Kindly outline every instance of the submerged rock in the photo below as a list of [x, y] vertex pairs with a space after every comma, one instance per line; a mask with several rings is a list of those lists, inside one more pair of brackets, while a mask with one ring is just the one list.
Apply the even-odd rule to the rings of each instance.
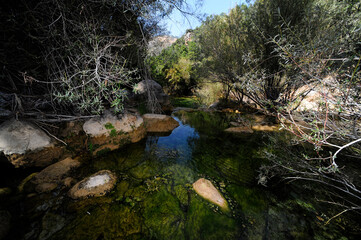
[[44, 240], [51, 239], [51, 238], [53, 235], [64, 227], [66, 222], [64, 218], [62, 216], [51, 213], [48, 212], [43, 218], [42, 221], [42, 230], [39, 236], [39, 240]]
[[225, 211], [229, 211], [228, 203], [225, 199], [221, 194], [214, 186], [210, 181], [203, 178], [202, 178], [193, 183], [193, 188], [200, 196], [209, 201], [220, 207], [221, 209]]
[[42, 130], [27, 122], [14, 120], [5, 121], [0, 127], [0, 152], [3, 152], [11, 163], [16, 167], [32, 167], [30, 166], [43, 167], [50, 164], [63, 153], [63, 149], [59, 147], [54, 146], [49, 136]]
[[70, 158], [66, 158], [66, 159], [49, 166], [36, 175], [32, 181], [33, 183], [37, 185], [36, 187], [36, 191], [40, 193], [52, 191], [54, 189], [59, 185], [57, 184], [64, 184], [64, 179], [69, 175], [70, 171], [74, 169], [79, 167], [81, 164], [78, 160]]
[[84, 198], [89, 197], [93, 197], [102, 196], [106, 194], [108, 192], [115, 186], [117, 177], [110, 171], [108, 170], [102, 170], [92, 175], [77, 183], [68, 193], [69, 196], [74, 199]]
[[251, 128], [247, 126], [242, 126], [238, 127], [232, 127], [225, 130], [225, 132], [234, 133], [240, 134], [241, 133], [253, 133], [253, 132], [252, 128]]
[[175, 119], [170, 116], [158, 114], [144, 114], [143, 116], [146, 126], [146, 131], [149, 132], [170, 132], [174, 129], [179, 126], [179, 124]]

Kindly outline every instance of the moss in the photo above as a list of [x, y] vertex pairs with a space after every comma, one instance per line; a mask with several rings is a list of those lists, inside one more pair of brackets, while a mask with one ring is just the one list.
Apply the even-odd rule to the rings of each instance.
[[208, 203], [207, 203], [198, 196], [192, 193], [191, 203], [189, 207], [187, 218], [186, 231], [187, 236], [191, 239], [206, 239], [213, 240], [224, 239], [239, 239], [239, 233], [240, 231], [239, 226], [236, 221], [232, 218], [221, 213], [209, 207]]
[[178, 185], [174, 187], [174, 191], [175, 195], [182, 205], [187, 206], [188, 204], [188, 191], [185, 187], [181, 185]]
[[144, 202], [144, 212], [143, 217], [144, 217], [146, 226], [149, 228], [151, 237], [158, 239], [185, 239], [184, 233], [185, 219], [184, 214], [180, 208], [178, 200], [164, 188], [163, 188], [156, 192]]
[[114, 126], [109, 122], [105, 124], [104, 127], [108, 130], [114, 129]]
[[105, 148], [101, 150], [96, 152], [96, 156], [101, 156], [111, 151], [111, 149], [109, 148]]
[[114, 129], [112, 129], [109, 134], [110, 137], [116, 137], [117, 135], [117, 131]]

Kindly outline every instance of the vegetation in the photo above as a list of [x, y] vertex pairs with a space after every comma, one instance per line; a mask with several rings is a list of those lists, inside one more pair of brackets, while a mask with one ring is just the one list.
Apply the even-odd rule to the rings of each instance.
[[[328, 202], [344, 207], [345, 211], [360, 210], [361, 192], [338, 162], [348, 166], [352, 161], [359, 160], [360, 146], [360, 86], [361, 74], [360, 67], [361, 45], [361, 2], [352, 0], [258, 0], [232, 8], [228, 14], [209, 16], [200, 27], [191, 32], [191, 42], [185, 42], [186, 35], [169, 48], [162, 51], [160, 55], [151, 57], [149, 61], [153, 76], [172, 92], [177, 94], [192, 93], [200, 96], [204, 103], [209, 106], [215, 98], [210, 101], [204, 100], [211, 95], [246, 103], [252, 103], [270, 114], [277, 115], [285, 128], [296, 136], [299, 142], [310, 144], [314, 147], [314, 155], [310, 156], [301, 149], [299, 154], [292, 153], [288, 158], [269, 152], [267, 155], [274, 165], [263, 168], [262, 182], [277, 173], [285, 176], [285, 179], [294, 180], [301, 179], [319, 183], [327, 188]], [[297, 109], [304, 98], [316, 92], [320, 93], [314, 101], [315, 107], [302, 111]], [[211, 83], [223, 85], [216, 91], [206, 85]], [[344, 152], [348, 158], [338, 156]], [[281, 149], [288, 144], [281, 143]]]
[[[0, 44], [3, 50], [0, 55], [1, 66], [1, 83], [2, 98], [5, 102], [2, 107], [7, 110], [8, 115], [13, 116], [16, 112], [27, 118], [35, 110], [60, 114], [100, 114], [107, 107], [113, 107], [115, 112], [122, 112], [123, 104], [131, 87], [144, 75], [144, 59], [146, 52], [146, 42], [152, 36], [162, 31], [158, 24], [159, 19], [169, 14], [174, 8], [182, 9], [186, 1], [182, 0], [170, 1], [166, 0], [156, 1], [129, 0], [121, 1], [100, 0], [92, 1], [34, 1], [16, 0], [2, 4], [1, 13], [2, 23], [0, 28], [1, 36]], [[15, 109], [11, 109], [11, 105], [16, 105]]]

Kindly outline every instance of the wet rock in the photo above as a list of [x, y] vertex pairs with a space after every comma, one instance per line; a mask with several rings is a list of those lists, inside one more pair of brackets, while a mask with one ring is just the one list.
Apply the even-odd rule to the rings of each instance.
[[100, 118], [94, 118], [89, 120], [84, 123], [83, 128], [86, 134], [90, 136], [91, 150], [94, 155], [100, 154], [102, 152], [115, 150], [128, 143], [134, 143], [139, 141], [146, 136], [146, 132], [143, 123], [143, 119], [139, 116], [135, 114], [125, 114], [119, 117], [113, 115], [109, 113]]
[[50, 182], [59, 182], [69, 174], [72, 169], [78, 168], [81, 164], [78, 160], [70, 158], [66, 158], [66, 159], [49, 166], [41, 171], [40, 173], [36, 175], [34, 179], [34, 183], [41, 184], [39, 183]]
[[65, 220], [62, 216], [51, 213], [47, 213], [43, 218], [42, 223], [42, 230], [39, 236], [39, 240], [44, 240], [51, 239], [52, 236], [57, 232], [62, 229], [65, 225]]
[[57, 184], [62, 184], [64, 179], [69, 175], [71, 171], [79, 167], [81, 164], [78, 160], [70, 158], [66, 158], [66, 159], [49, 166], [41, 171], [40, 173], [36, 175], [32, 181], [33, 183], [37, 185], [35, 189], [38, 193], [44, 192], [48, 192], [54, 189], [59, 185]]
[[170, 132], [174, 129], [179, 126], [179, 123], [174, 119], [170, 116], [158, 114], [144, 114], [143, 116], [145, 123], [147, 132]]
[[232, 127], [225, 130], [225, 132], [240, 134], [243, 133], [253, 133], [253, 132], [252, 128], [251, 128], [247, 126], [241, 126], [239, 127]]
[[45, 132], [38, 128], [27, 122], [19, 121], [13, 119], [5, 122], [0, 126], [0, 152], [4, 153], [12, 164], [17, 167], [31, 167], [29, 166], [43, 167], [52, 163], [56, 159], [60, 157], [64, 150], [60, 147], [56, 147], [52, 142], [49, 136], [47, 136]]
[[91, 197], [103, 196], [104, 195], [111, 190], [115, 186], [116, 182], [116, 177], [113, 173], [108, 170], [102, 170], [90, 176], [79, 182], [74, 186], [72, 187], [68, 193], [69, 196], [74, 199], [78, 199], [82, 198]]
[[10, 229], [11, 223], [11, 216], [9, 212], [7, 211], [0, 211], [0, 239], [4, 239], [8, 233]]
[[75, 180], [73, 178], [69, 177], [68, 177], [64, 179], [63, 182], [64, 186], [66, 187], [70, 187], [74, 184]]
[[221, 194], [214, 186], [210, 181], [203, 178], [202, 178], [193, 183], [193, 188], [200, 196], [209, 201], [220, 207], [221, 209], [225, 211], [229, 211], [228, 203], [227, 202]]
[[58, 185], [55, 183], [42, 183], [38, 185], [35, 188], [35, 190], [39, 193], [51, 192], [52, 190], [56, 189]]

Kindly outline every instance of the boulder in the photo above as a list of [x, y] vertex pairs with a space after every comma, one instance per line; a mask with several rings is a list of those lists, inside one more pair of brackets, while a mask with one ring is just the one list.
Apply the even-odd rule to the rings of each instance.
[[90, 138], [92, 149], [90, 149], [93, 153], [95, 155], [102, 153], [104, 151], [114, 150], [119, 148], [127, 143], [131, 143], [138, 142], [146, 136], [146, 133], [143, 122], [143, 118], [142, 118], [136, 114], [125, 114], [119, 117], [108, 113], [102, 117], [93, 118], [85, 122], [83, 126], [83, 129]]
[[168, 105], [170, 104], [169, 97], [168, 95], [164, 93], [162, 86], [155, 81], [153, 80], [143, 80], [134, 86], [134, 90], [136, 98], [148, 99], [148, 95], [148, 89], [154, 94], [156, 98], [161, 105]]
[[89, 197], [96, 197], [105, 195], [105, 194], [111, 190], [112, 190], [116, 183], [117, 178], [116, 177], [111, 171], [107, 170], [102, 170], [84, 179], [73, 186], [68, 193], [69, 196], [74, 199], [79, 199]]
[[170, 132], [174, 129], [179, 126], [179, 123], [173, 118], [171, 116], [158, 114], [145, 114], [144, 113], [143, 118], [145, 122], [146, 130], [148, 132]]
[[201, 178], [194, 183], [193, 184], [193, 188], [200, 196], [214, 204], [218, 206], [224, 211], [229, 211], [229, 207], [227, 202], [220, 192], [219, 192], [209, 180], [202, 178]]
[[5, 122], [0, 126], [0, 152], [3, 152], [11, 163], [16, 167], [29, 167], [33, 166], [38, 167], [46, 167], [60, 157], [63, 153], [63, 148], [55, 146], [48, 135], [42, 130], [27, 122], [12, 119]]
[[0, 149], [5, 155], [18, 154], [24, 154], [28, 151], [33, 151], [41, 149], [48, 147], [52, 145], [50, 137], [46, 135], [46, 133], [29, 123], [15, 120], [10, 120], [3, 123], [0, 127]]
[[225, 132], [240, 134], [243, 133], [253, 133], [253, 131], [251, 127], [247, 126], [240, 126], [238, 127], [233, 127], [226, 129], [225, 128]]
[[72, 170], [78, 168], [81, 164], [78, 160], [70, 158], [66, 158], [66, 159], [49, 166], [36, 175], [32, 181], [33, 183], [37, 185], [35, 189], [39, 193], [52, 191], [54, 189], [60, 184], [64, 184], [64, 181], [71, 171]]

